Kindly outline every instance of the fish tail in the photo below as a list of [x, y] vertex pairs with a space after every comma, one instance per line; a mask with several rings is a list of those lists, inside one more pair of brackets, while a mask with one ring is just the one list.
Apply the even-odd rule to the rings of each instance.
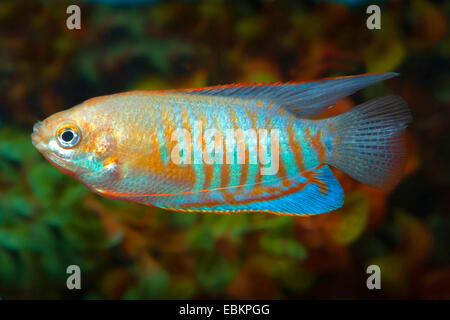
[[329, 151], [326, 156], [325, 162], [343, 171], [360, 182], [384, 189], [390, 189], [401, 179], [407, 156], [403, 135], [403, 131], [413, 119], [405, 101], [397, 96], [386, 96], [366, 102], [345, 113], [332, 118], [326, 119], [330, 130], [328, 139]]

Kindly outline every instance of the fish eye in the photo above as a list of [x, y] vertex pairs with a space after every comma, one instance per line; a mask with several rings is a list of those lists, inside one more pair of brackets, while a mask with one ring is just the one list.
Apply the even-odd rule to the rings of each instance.
[[76, 146], [80, 141], [81, 137], [81, 133], [78, 127], [72, 124], [65, 124], [60, 127], [59, 128], [56, 133], [57, 140], [60, 146], [64, 148], [72, 148]]

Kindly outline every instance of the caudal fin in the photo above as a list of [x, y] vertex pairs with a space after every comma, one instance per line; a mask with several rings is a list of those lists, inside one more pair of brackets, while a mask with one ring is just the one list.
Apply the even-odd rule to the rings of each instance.
[[326, 159], [327, 163], [343, 171], [357, 180], [370, 185], [382, 188], [389, 188], [396, 184], [401, 177], [407, 156], [403, 136], [403, 131], [412, 120], [410, 112], [404, 100], [397, 96], [385, 96], [364, 103], [345, 113], [326, 120], [331, 122], [331, 126], [337, 141]]

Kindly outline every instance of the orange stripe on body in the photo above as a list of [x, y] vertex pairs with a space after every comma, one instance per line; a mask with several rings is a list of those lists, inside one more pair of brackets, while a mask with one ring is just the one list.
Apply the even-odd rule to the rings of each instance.
[[322, 134], [322, 130], [321, 129], [317, 129], [317, 131], [315, 135], [311, 135], [310, 131], [308, 135], [310, 138], [311, 144], [316, 151], [317, 153], [318, 160], [319, 162], [323, 162], [325, 159], [325, 148], [322, 143], [321, 138]]
[[303, 161], [303, 151], [300, 144], [295, 138], [295, 134], [294, 130], [293, 123], [291, 122], [288, 127], [288, 136], [289, 142], [295, 158], [298, 168], [298, 169], [301, 173], [305, 169]]

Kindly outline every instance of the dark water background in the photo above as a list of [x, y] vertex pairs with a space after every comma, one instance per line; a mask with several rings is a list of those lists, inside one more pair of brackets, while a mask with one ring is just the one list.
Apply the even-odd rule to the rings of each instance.
[[[366, 2], [288, 1], [141, 1], [137, 4], [116, 5], [122, 1], [0, 1], [0, 297], [5, 298], [300, 298], [450, 298], [450, 44], [448, 32], [450, 1], [381, 1], [382, 30], [366, 29]], [[300, 81], [323, 77], [385, 71], [399, 71], [399, 77], [366, 89], [339, 104], [334, 110], [338, 113], [357, 103], [388, 93], [400, 94], [408, 103], [415, 119], [407, 133], [409, 158], [402, 182], [390, 194], [365, 186], [336, 171], [346, 193], [346, 203], [341, 210], [309, 218], [280, 217], [265, 214], [213, 215], [172, 213], [148, 207], [100, 198], [54, 168], [33, 148], [29, 135], [34, 122], [95, 96], [129, 90], [195, 87], [236, 82]], [[80, 265], [82, 272], [82, 291], [69, 291], [66, 287], [66, 267], [72, 264]], [[382, 274], [382, 290], [369, 291], [366, 287], [366, 267], [372, 264], [380, 265]], [[66, 29], [66, 7], [78, 3], [82, 12], [82, 30], [75, 31]]]

